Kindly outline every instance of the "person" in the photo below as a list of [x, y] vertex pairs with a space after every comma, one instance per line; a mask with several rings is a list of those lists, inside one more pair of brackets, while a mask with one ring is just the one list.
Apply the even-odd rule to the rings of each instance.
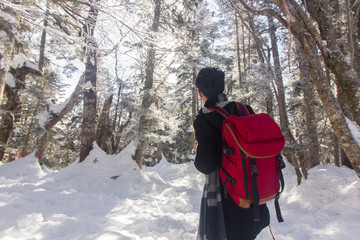
[[[224, 196], [224, 188], [219, 177], [219, 168], [221, 168], [222, 156], [222, 143], [221, 136], [223, 117], [215, 111], [207, 109], [216, 105], [222, 107], [231, 114], [241, 115], [235, 102], [228, 101], [224, 92], [224, 85], [225, 73], [219, 69], [207, 67], [200, 70], [196, 78], [195, 83], [200, 97], [204, 105], [196, 117], [193, 123], [196, 141], [194, 147], [196, 151], [196, 155], [194, 163], [196, 169], [205, 175], [205, 184], [201, 204], [199, 226], [197, 239], [216, 240], [253, 240], [260, 233], [262, 229], [269, 225], [270, 221], [269, 211], [265, 203], [260, 206], [261, 220], [258, 222], [253, 220], [253, 208], [244, 209], [239, 207], [231, 198]], [[250, 113], [254, 114], [253, 110], [250, 106], [245, 105]]]

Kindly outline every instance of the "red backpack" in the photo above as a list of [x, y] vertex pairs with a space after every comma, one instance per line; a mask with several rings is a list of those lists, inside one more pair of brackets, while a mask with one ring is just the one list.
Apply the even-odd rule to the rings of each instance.
[[284, 179], [281, 170], [285, 165], [280, 153], [283, 149], [285, 144], [285, 140], [279, 127], [273, 119], [268, 115], [264, 113], [254, 114], [250, 115], [246, 107], [240, 103], [236, 103], [241, 113], [247, 115], [241, 116], [231, 115], [223, 108], [216, 106], [208, 109], [216, 111], [224, 117], [222, 128], [223, 155], [222, 164], [219, 173], [221, 181], [224, 186], [225, 196], [229, 195], [241, 208], [249, 208], [252, 203], [254, 210], [254, 221], [260, 221], [260, 214], [259, 205], [263, 204], [275, 198], [275, 206], [277, 217], [279, 222], [283, 222], [278, 201], [280, 194], [283, 190], [284, 186]]

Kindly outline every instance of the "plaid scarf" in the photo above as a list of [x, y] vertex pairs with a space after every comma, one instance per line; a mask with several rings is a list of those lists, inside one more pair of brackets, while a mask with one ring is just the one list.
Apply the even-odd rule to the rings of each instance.
[[223, 210], [222, 205], [220, 184], [219, 175], [219, 171], [217, 170], [212, 173], [205, 176], [205, 183], [202, 197], [201, 201], [201, 205], [199, 225], [197, 240], [226, 240], [226, 234], [224, 218]]

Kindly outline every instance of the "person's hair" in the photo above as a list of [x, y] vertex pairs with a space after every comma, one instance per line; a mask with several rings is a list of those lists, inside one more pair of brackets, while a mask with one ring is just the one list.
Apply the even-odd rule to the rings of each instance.
[[200, 70], [196, 78], [195, 83], [196, 87], [208, 98], [214, 97], [224, 92], [224, 80], [225, 76], [224, 72], [217, 68], [208, 67]]

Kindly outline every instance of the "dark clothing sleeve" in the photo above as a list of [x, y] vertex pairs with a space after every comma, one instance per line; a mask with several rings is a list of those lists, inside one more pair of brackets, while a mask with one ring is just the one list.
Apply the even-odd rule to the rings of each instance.
[[196, 118], [194, 122], [195, 136], [196, 140], [198, 141], [197, 152], [194, 163], [197, 170], [205, 174], [209, 174], [216, 170], [219, 166], [219, 150], [221, 153], [221, 145], [219, 149], [219, 136], [216, 131], [217, 131], [215, 127], [211, 125], [211, 123], [203, 119]]

